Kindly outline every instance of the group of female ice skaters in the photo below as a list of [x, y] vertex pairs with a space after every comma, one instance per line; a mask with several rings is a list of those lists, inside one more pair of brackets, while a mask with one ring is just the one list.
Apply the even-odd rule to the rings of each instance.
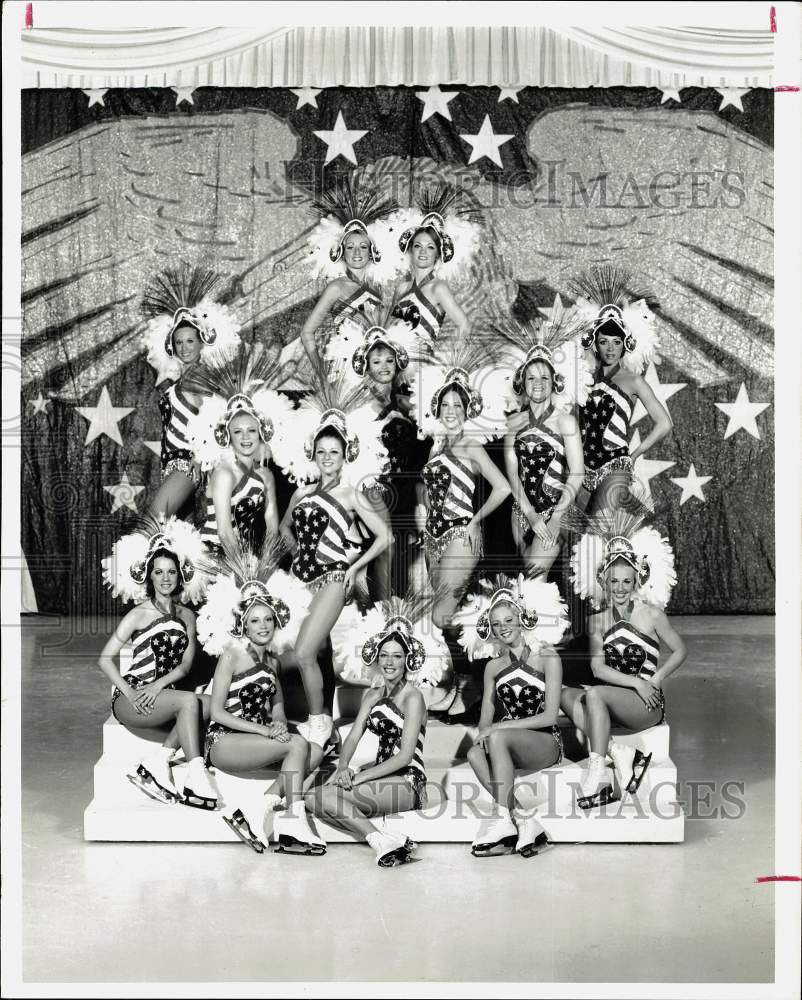
[[[591, 753], [579, 804], [590, 808], [616, 796], [604, 759], [610, 753], [621, 789], [636, 790], [648, 763], [610, 742], [610, 723], [638, 730], [658, 723], [665, 708], [661, 682], [682, 663], [686, 651], [663, 613], [674, 580], [671, 547], [643, 521], [649, 510], [632, 492], [632, 460], [671, 430], [670, 418], [642, 376], [656, 346], [651, 313], [618, 270], [603, 267], [580, 281], [572, 314], [535, 327], [496, 314], [467, 320], [448, 281], [448, 265], [468, 262], [480, 246], [480, 223], [461, 214], [458, 197], [443, 188], [427, 189], [407, 219], [371, 192], [346, 183], [322, 205], [328, 214], [312, 235], [310, 255], [329, 281], [300, 333], [302, 353], [289, 359], [270, 344], [240, 344], [233, 315], [211, 297], [217, 279], [184, 266], [162, 276], [146, 294], [148, 358], [169, 385], [163, 397], [163, 480], [150, 508], [154, 518], [116, 543], [103, 573], [116, 594], [135, 603], [101, 653], [100, 666], [114, 685], [112, 712], [128, 728], [174, 726], [162, 745], [128, 777], [143, 792], [163, 801], [216, 809], [219, 799], [207, 767], [239, 772], [281, 763], [281, 772], [265, 800], [278, 848], [321, 854], [326, 844], [309, 825], [308, 812], [367, 840], [383, 867], [411, 860], [416, 845], [378, 830], [371, 820], [390, 811], [419, 808], [425, 799], [424, 741], [427, 714], [453, 682], [448, 653], [459, 642], [471, 658], [489, 656], [479, 726], [469, 760], [498, 805], [493, 823], [478, 836], [473, 853], [482, 857], [514, 849], [529, 857], [547, 842], [535, 815], [515, 799], [513, 769], [552, 767], [562, 756], [556, 717], [561, 707], [589, 739]], [[578, 512], [575, 501], [588, 510], [572, 558], [573, 588], [600, 609], [591, 624], [591, 666], [597, 684], [580, 689], [564, 688], [556, 643], [569, 622], [559, 589], [544, 578]], [[512, 530], [527, 576], [471, 585], [483, 550], [482, 521], [512, 494]], [[324, 783], [318, 765], [337, 747], [332, 717], [334, 676], [323, 650], [329, 640], [340, 671], [368, 686], [334, 772]], [[196, 649], [196, 615], [199, 642], [218, 661], [211, 689], [199, 695], [174, 688], [189, 671]], [[307, 700], [308, 720], [291, 733], [283, 707], [281, 674], [296, 665]], [[264, 850], [264, 818], [236, 809], [225, 821], [254, 850]], [[639, 399], [655, 425], [636, 453], [628, 453], [629, 421]], [[401, 524], [416, 528], [421, 558], [393, 567]], [[201, 487], [207, 506], [201, 530], [175, 517], [177, 510]], [[375, 763], [361, 770], [348, 767], [366, 728], [380, 740]], [[285, 510], [279, 510], [270, 462], [298, 485]], [[301, 373], [307, 394], [295, 405], [280, 389]], [[180, 748], [188, 764], [182, 791], [174, 787], [171, 769]], [[503, 439], [507, 477], [484, 448], [493, 439]], [[407, 263], [408, 277], [388, 293], [378, 280]], [[114, 659], [130, 641], [133, 659], [123, 675]], [[658, 669], [660, 643], [671, 653]]]

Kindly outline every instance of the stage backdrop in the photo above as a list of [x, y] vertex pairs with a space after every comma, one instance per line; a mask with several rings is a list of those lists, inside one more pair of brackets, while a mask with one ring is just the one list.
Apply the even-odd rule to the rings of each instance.
[[[229, 275], [224, 298], [241, 316], [246, 339], [294, 339], [318, 292], [305, 266], [306, 237], [316, 220], [310, 199], [339, 176], [358, 168], [376, 176], [405, 203], [410, 186], [434, 171], [465, 189], [484, 209], [487, 236], [478, 263], [456, 293], [474, 315], [488, 305], [547, 316], [559, 295], [567, 305], [569, 279], [597, 261], [626, 265], [656, 299], [662, 358], [647, 376], [672, 413], [675, 434], [637, 463], [636, 474], [652, 489], [659, 525], [675, 546], [679, 576], [671, 612], [773, 612], [773, 233], [772, 92], [764, 89], [533, 88], [461, 87], [432, 88], [27, 90], [22, 99], [23, 172], [22, 508], [23, 544], [40, 611], [109, 612], [113, 604], [99, 585], [99, 561], [158, 485], [160, 426], [154, 380], [140, 343], [139, 295], [152, 273], [179, 260], [211, 264]], [[649, 422], [635, 411], [634, 438], [642, 437]]]

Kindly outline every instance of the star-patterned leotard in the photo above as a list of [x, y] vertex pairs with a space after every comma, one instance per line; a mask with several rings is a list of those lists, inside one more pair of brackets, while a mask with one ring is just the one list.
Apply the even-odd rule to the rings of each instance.
[[[613, 611], [613, 622], [603, 635], [603, 646], [606, 665], [626, 675], [640, 677], [648, 680], [653, 676], [659, 665], [659, 642], [656, 637], [647, 635], [639, 630], [627, 619], [615, 617], [617, 612]], [[661, 690], [661, 700], [659, 718], [655, 717], [655, 726], [662, 720], [665, 713], [665, 698]]]
[[336, 301], [331, 309], [331, 318], [337, 323], [356, 311], [363, 312], [365, 307], [378, 306], [380, 302], [380, 296], [378, 292], [366, 283], [355, 277], [352, 273], [347, 271], [348, 278], [357, 284], [357, 288], [343, 298]]
[[476, 477], [468, 461], [456, 457], [449, 446], [424, 465], [422, 472], [428, 498], [428, 511], [425, 533], [425, 545], [430, 558], [439, 561], [449, 542], [458, 537], [465, 537], [467, 524], [472, 520]]
[[[405, 716], [394, 700], [384, 695], [371, 709], [366, 722], [367, 729], [378, 737], [379, 741], [375, 764], [380, 764], [399, 754]], [[398, 772], [412, 788], [416, 797], [415, 809], [423, 807], [426, 801], [426, 776], [423, 758], [423, 749], [426, 727], [424, 722], [418, 735], [415, 750], [410, 764]]]
[[187, 424], [189, 419], [198, 413], [198, 409], [185, 395], [179, 385], [172, 385], [159, 397], [159, 406], [162, 422], [161, 451], [162, 480], [166, 478], [174, 471], [179, 471], [197, 483], [198, 477], [192, 462], [192, 454], [187, 436]]
[[298, 545], [298, 550], [292, 564], [293, 574], [316, 591], [329, 582], [342, 582], [349, 565], [348, 558], [349, 535], [353, 524], [353, 516], [328, 492], [320, 489], [298, 501], [292, 513], [293, 523]]
[[[181, 618], [174, 612], [162, 614], [142, 629], [136, 630], [131, 634], [132, 658], [130, 669], [122, 677], [132, 688], [137, 689], [151, 683], [180, 666], [189, 642], [186, 626]], [[114, 704], [122, 693], [116, 686], [113, 690], [111, 705], [114, 713]]]
[[397, 309], [401, 310], [406, 306], [414, 306], [419, 312], [419, 321], [415, 331], [429, 350], [437, 339], [445, 316], [445, 310], [430, 299], [425, 292], [425, 287], [434, 280], [435, 274], [431, 273], [419, 284], [413, 279], [412, 287], [399, 299]]
[[[505, 713], [504, 720], [514, 720], [535, 717], [544, 710], [545, 700], [545, 676], [530, 665], [528, 661], [530, 653], [526, 646], [521, 659], [512, 651], [508, 652], [509, 663], [500, 670], [495, 679], [496, 692]], [[562, 760], [563, 750], [562, 738], [559, 728], [555, 725], [549, 730], [554, 740], [557, 755], [555, 764]]]
[[586, 472], [584, 486], [590, 492], [596, 489], [607, 476], [616, 471], [632, 471], [632, 463], [629, 453], [629, 429], [635, 403], [625, 391], [612, 380], [618, 369], [617, 365], [606, 377], [599, 371], [585, 404], [580, 410], [580, 426], [583, 445], [584, 463]]
[[[249, 722], [266, 726], [271, 720], [271, 704], [277, 690], [276, 659], [269, 653], [266, 663], [256, 662], [244, 671], [233, 676], [226, 699], [225, 706], [226, 711]], [[223, 735], [239, 732], [213, 721], [208, 724], [204, 748], [204, 754], [208, 766], [212, 747]]]
[[[266, 495], [264, 482], [254, 469], [246, 469], [238, 464], [236, 467], [242, 474], [232, 491], [230, 506], [233, 525], [246, 546], [253, 551], [258, 550], [265, 533], [265, 505]], [[222, 545], [219, 538], [216, 511], [209, 483], [206, 499], [206, 519], [201, 531], [201, 538], [213, 549], [222, 550]]]
[[[528, 501], [537, 513], [549, 516], [560, 497], [568, 472], [567, 462], [562, 435], [546, 423], [554, 413], [553, 406], [540, 421], [530, 413], [529, 424], [516, 435], [513, 447], [517, 459], [518, 475]], [[517, 502], [513, 502], [513, 513], [517, 516], [519, 525], [527, 541], [533, 533], [531, 526]]]

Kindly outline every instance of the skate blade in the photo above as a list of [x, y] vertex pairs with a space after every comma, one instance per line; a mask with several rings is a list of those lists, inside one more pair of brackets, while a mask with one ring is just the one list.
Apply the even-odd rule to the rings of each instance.
[[516, 852], [523, 858], [528, 859], [551, 850], [554, 846], [552, 842], [547, 839], [538, 843], [537, 839], [533, 844], [526, 845]]
[[416, 863], [421, 860], [412, 856], [409, 850], [405, 847], [401, 847], [383, 856], [377, 861], [377, 865], [382, 868], [390, 868], [412, 863]]
[[152, 776], [145, 780], [141, 776], [128, 774], [126, 776], [131, 783], [148, 797], [164, 804], [175, 804], [179, 802], [180, 798], [177, 793], [172, 793], [158, 784]]
[[[245, 830], [240, 829], [239, 824], [229, 817], [223, 816], [222, 818], [226, 824], [239, 839], [257, 853], [262, 854], [266, 849], [265, 845], [254, 835]], [[248, 824], [248, 831], [250, 829]]]
[[277, 843], [273, 849], [274, 853], [278, 853], [297, 854], [309, 856], [321, 856], [326, 854], [326, 846], [306, 843], [285, 835], [280, 835]]
[[217, 809], [218, 805], [218, 800], [197, 795], [193, 792], [185, 788], [183, 795], [179, 800], [182, 805], [207, 811], [213, 811]]
[[626, 792], [630, 794], [635, 794], [638, 790], [648, 767], [651, 761], [653, 754], [645, 755], [638, 749], [633, 760], [632, 775], [626, 787]]
[[514, 853], [517, 840], [517, 835], [512, 835], [497, 842], [485, 844], [474, 845], [471, 849], [471, 854], [475, 857], [479, 858], [490, 857], [498, 857]]
[[620, 795], [616, 794], [611, 785], [591, 796], [581, 797], [577, 799], [577, 805], [585, 811], [613, 803], [620, 800]]

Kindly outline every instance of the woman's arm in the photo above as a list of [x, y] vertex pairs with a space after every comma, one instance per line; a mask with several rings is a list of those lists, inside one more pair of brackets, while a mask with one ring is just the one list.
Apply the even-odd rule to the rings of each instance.
[[141, 606], [137, 606], [127, 613], [119, 623], [103, 648], [98, 658], [98, 665], [102, 672], [126, 697], [133, 705], [136, 692], [122, 677], [118, 665], [115, 660], [122, 648], [130, 639], [134, 631], [145, 626], [148, 615], [147, 610]]
[[518, 473], [518, 463], [514, 448], [517, 433], [510, 428], [504, 438], [504, 459], [508, 482], [511, 487], [511, 492], [514, 499], [518, 504], [524, 514], [530, 522], [537, 515], [527, 497]]
[[225, 707], [238, 657], [242, 654], [234, 647], [228, 647], [220, 657], [213, 677], [210, 712], [212, 721], [238, 732], [267, 736], [267, 727], [246, 720], [227, 711]]
[[273, 474], [268, 468], [263, 466], [258, 470], [265, 487], [265, 520], [267, 532], [273, 535], [278, 529], [278, 512], [275, 489], [275, 482]]
[[460, 337], [465, 338], [469, 335], [471, 327], [470, 321], [455, 299], [448, 284], [443, 279], [436, 279], [433, 283], [433, 297], [444, 310], [447, 318], [456, 326]]
[[670, 654], [663, 665], [658, 669], [650, 679], [650, 683], [661, 688], [663, 681], [680, 667], [686, 659], [687, 653], [685, 643], [670, 623], [665, 613], [659, 609], [652, 609], [652, 624], [661, 642], [669, 648]]
[[367, 782], [387, 777], [408, 766], [413, 758], [426, 711], [423, 697], [418, 689], [408, 691], [404, 704], [404, 722], [400, 743], [399, 752], [385, 761], [363, 769], [353, 778], [352, 787]]
[[512, 492], [510, 484], [490, 458], [482, 445], [477, 442], [469, 442], [465, 447], [466, 455], [476, 463], [481, 473], [491, 486], [491, 492], [486, 501], [476, 513], [472, 519], [477, 525], [498, 507]]
[[301, 330], [300, 337], [309, 359], [314, 363], [317, 359], [317, 348], [315, 340], [315, 334], [330, 312], [333, 305], [341, 296], [340, 279], [335, 279], [327, 285], [308, 317]]
[[230, 559], [236, 551], [237, 545], [234, 526], [231, 515], [231, 500], [234, 483], [234, 472], [225, 465], [218, 465], [213, 470], [210, 477], [210, 491], [214, 506], [217, 526], [217, 533], [224, 551]]
[[344, 583], [347, 595], [353, 583], [353, 579], [358, 570], [367, 565], [380, 554], [391, 546], [394, 541], [389, 519], [389, 513], [382, 501], [376, 500], [373, 506], [359, 502], [357, 491], [353, 490], [351, 506], [356, 512], [374, 537], [372, 544], [348, 569]]
[[276, 656], [273, 662], [273, 670], [275, 678], [276, 691], [271, 701], [270, 712], [271, 722], [265, 727], [269, 736], [283, 740], [289, 741], [288, 729], [284, 701], [283, 688], [279, 677], [280, 662]]
[[485, 739], [493, 725], [496, 703], [496, 692], [495, 679], [500, 663], [499, 658], [492, 658], [486, 665], [483, 678], [483, 695], [476, 737], [473, 743], [478, 743]]
[[291, 526], [293, 510], [302, 496], [302, 488], [298, 487], [292, 495], [289, 504], [279, 525], [279, 533], [284, 540], [290, 552], [294, 552], [297, 547], [297, 542]]
[[630, 454], [633, 461], [640, 456], [645, 454], [656, 444], [670, 433], [673, 428], [673, 421], [668, 411], [642, 376], [632, 376], [631, 384], [633, 393], [642, 403], [653, 423], [653, 429]]
[[543, 711], [532, 717], [515, 720], [507, 720], [497, 723], [494, 728], [508, 728], [534, 730], [550, 728], [557, 723], [560, 707], [560, 698], [562, 690], [562, 666], [560, 656], [552, 646], [544, 646], [539, 652], [539, 662], [545, 676], [545, 697]]
[[565, 413], [558, 417], [558, 428], [563, 440], [568, 468], [568, 474], [559, 499], [551, 517], [556, 515], [561, 516], [574, 500], [583, 482], [585, 473], [582, 441], [579, 426], [575, 417], [571, 414]]
[[[380, 692], [373, 687], [364, 692], [358, 713], [345, 740], [342, 744], [336, 772], [329, 781], [333, 783], [339, 772], [350, 772], [349, 764], [365, 731], [370, 710], [379, 698]], [[350, 787], [350, 780], [347, 786]]]

